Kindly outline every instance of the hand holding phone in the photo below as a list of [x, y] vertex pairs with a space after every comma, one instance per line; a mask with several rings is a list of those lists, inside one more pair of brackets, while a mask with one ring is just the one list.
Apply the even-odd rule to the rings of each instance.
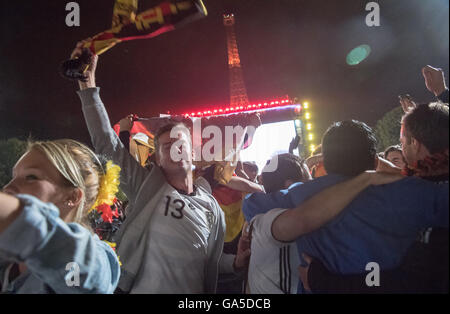
[[399, 95], [399, 100], [404, 112], [406, 113], [415, 108], [417, 105], [409, 94], [404, 94], [406, 95]]

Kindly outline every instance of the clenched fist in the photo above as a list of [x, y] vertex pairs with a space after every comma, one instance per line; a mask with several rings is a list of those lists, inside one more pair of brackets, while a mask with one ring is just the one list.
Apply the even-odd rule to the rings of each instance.
[[[83, 81], [79, 80], [80, 89], [82, 90], [84, 89], [96, 87], [95, 77], [95, 73], [98, 61], [98, 56], [96, 55], [92, 55], [90, 59], [90, 63], [84, 72], [84, 76], [87, 78]], [[89, 41], [91, 39], [89, 39], [82, 41], [78, 42], [76, 47], [73, 51], [71, 55], [71, 59], [76, 59], [81, 57], [86, 50], [88, 48], [84, 48], [85, 43]]]

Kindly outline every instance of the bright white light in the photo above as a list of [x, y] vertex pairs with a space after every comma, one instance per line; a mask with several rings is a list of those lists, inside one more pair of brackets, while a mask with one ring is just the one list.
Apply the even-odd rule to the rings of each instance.
[[[255, 161], [258, 166], [260, 172], [270, 158], [275, 155], [289, 152], [289, 146], [292, 139], [296, 137], [295, 125], [293, 121], [284, 121], [286, 122], [281, 122], [262, 125], [257, 129], [251, 146], [241, 152], [241, 157], [242, 161]], [[293, 152], [298, 156], [298, 148]]]

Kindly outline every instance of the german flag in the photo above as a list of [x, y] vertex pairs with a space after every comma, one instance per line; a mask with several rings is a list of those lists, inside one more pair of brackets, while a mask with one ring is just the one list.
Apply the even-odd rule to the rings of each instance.
[[224, 211], [226, 223], [226, 229], [225, 242], [231, 242], [238, 236], [242, 229], [244, 224], [245, 220], [242, 210], [242, 202], [246, 193], [234, 190], [228, 187], [221, 185], [219, 185], [213, 189], [213, 196], [215, 197], [223, 211]]
[[117, 44], [122, 42], [139, 39], [146, 39], [155, 37], [201, 17], [207, 16], [207, 11], [202, 0], [173, 0], [163, 2], [157, 6], [138, 14], [138, 0], [116, 0], [113, 13], [112, 28], [97, 35], [85, 44], [84, 48], [88, 48], [93, 54], [99, 55], [113, 47]]

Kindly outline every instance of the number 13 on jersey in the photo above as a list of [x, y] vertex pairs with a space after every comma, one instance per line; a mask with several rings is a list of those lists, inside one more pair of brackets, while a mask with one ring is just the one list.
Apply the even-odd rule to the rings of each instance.
[[177, 199], [176, 199], [172, 201], [172, 198], [170, 196], [166, 196], [167, 199], [164, 216], [168, 216], [170, 212], [170, 214], [173, 218], [180, 219], [184, 218], [183, 211], [184, 209], [186, 204], [183, 200]]

